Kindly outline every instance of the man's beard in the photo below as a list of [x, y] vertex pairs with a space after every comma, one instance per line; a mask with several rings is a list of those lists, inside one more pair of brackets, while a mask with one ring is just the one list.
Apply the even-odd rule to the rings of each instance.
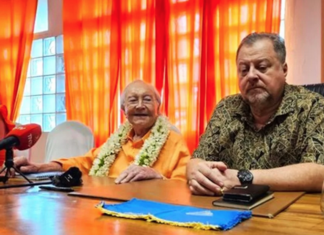
[[270, 94], [266, 91], [262, 90], [264, 91], [260, 92], [252, 90], [253, 91], [249, 91], [246, 95], [245, 100], [249, 105], [254, 106], [261, 106], [261, 107], [267, 104], [271, 99], [271, 98]]

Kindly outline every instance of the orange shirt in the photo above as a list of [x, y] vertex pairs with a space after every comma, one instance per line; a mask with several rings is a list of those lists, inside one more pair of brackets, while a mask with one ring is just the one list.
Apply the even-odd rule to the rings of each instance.
[[[190, 154], [186, 144], [182, 136], [171, 130], [167, 140], [162, 149], [157, 160], [152, 167], [154, 169], [165, 177], [165, 178], [186, 180], [185, 174], [186, 170], [186, 165], [190, 158]], [[134, 162], [136, 156], [142, 147], [145, 140], [149, 137], [150, 131], [143, 138], [135, 142], [133, 142], [129, 135], [127, 143], [123, 145], [109, 171], [109, 177], [115, 178], [131, 164]], [[54, 160], [61, 163], [64, 171], [73, 166], [78, 167], [84, 174], [88, 174], [92, 166], [92, 163], [98, 154], [102, 146], [91, 150], [83, 156], [76, 157], [65, 159]]]

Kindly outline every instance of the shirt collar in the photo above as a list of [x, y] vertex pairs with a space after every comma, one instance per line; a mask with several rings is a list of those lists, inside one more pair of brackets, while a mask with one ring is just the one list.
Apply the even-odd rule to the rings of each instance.
[[127, 138], [127, 140], [131, 142], [133, 146], [134, 145], [143, 145], [144, 141], [150, 136], [151, 132], [151, 130], [150, 130], [140, 139], [134, 142], [133, 140], [134, 134], [135, 136], [134, 129], [133, 129], [128, 133]]
[[[279, 107], [277, 111], [273, 117], [271, 118], [267, 124], [271, 123], [276, 117], [286, 115], [289, 113], [294, 111], [294, 107], [296, 106], [296, 100], [293, 98], [292, 93], [293, 90], [291, 85], [285, 84], [283, 98]], [[233, 114], [233, 116], [237, 116], [241, 118], [242, 121], [250, 123], [253, 123], [253, 117], [248, 104], [243, 100], [241, 96], [240, 97], [240, 103], [237, 109], [236, 110]]]

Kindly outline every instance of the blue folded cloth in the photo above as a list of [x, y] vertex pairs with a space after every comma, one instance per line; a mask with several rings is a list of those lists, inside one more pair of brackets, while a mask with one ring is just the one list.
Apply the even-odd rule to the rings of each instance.
[[168, 224], [186, 227], [190, 227], [208, 230], [208, 229], [221, 230], [229, 230], [242, 221], [251, 217], [252, 215], [251, 211], [223, 210], [206, 209], [193, 207], [189, 206], [175, 205], [170, 204], [138, 199], [134, 198], [133, 200], [118, 204], [108, 204], [101, 202], [96, 207], [106, 214], [119, 217], [137, 219], [144, 219], [151, 221]]

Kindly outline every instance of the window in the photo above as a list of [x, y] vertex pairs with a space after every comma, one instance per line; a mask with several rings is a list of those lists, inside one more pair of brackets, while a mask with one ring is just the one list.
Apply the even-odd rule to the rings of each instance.
[[[39, 0], [38, 3], [36, 19], [34, 31], [34, 40], [32, 46], [31, 57], [29, 65], [23, 98], [19, 116], [17, 122], [22, 124], [35, 123], [41, 125], [44, 132], [49, 132], [58, 124], [66, 120], [65, 95], [65, 75], [63, 51], [63, 41], [62, 30], [55, 27], [51, 27], [51, 20], [54, 14], [60, 6], [57, 0]], [[55, 7], [52, 10], [51, 5], [56, 1]], [[52, 21], [57, 23], [57, 19], [56, 21]]]
[[279, 35], [283, 38], [284, 38], [285, 34], [285, 2], [286, 2], [285, 0], [281, 0], [281, 14], [280, 29]]

